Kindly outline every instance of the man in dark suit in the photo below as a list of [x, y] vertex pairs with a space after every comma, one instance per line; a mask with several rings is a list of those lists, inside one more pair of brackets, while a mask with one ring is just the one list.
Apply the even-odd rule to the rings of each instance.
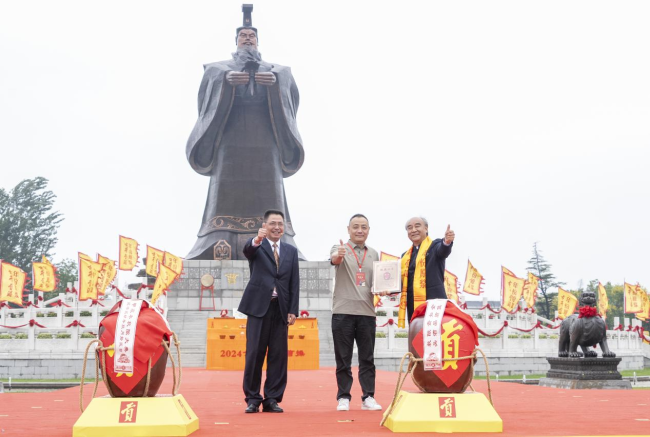
[[[256, 236], [246, 243], [243, 252], [249, 262], [251, 274], [249, 282], [245, 290], [238, 310], [248, 316], [246, 335], [246, 354], [243, 387], [247, 404], [246, 413], [256, 413], [262, 403], [264, 412], [284, 412], [279, 406], [287, 383], [288, 341], [288, 325], [294, 325], [299, 306], [299, 274], [298, 251], [294, 246], [280, 241], [285, 229], [284, 214], [277, 210], [268, 210], [264, 216], [264, 221]], [[264, 399], [260, 393], [262, 367], [268, 350], [266, 379], [264, 386]]]
[[430, 299], [447, 299], [444, 284], [445, 261], [451, 252], [455, 235], [448, 224], [444, 238], [432, 240], [428, 234], [428, 221], [422, 217], [413, 217], [406, 224], [407, 235], [413, 244], [402, 256], [403, 291], [400, 306], [400, 315], [397, 326], [404, 327], [404, 312], [407, 312], [409, 322], [416, 307]]

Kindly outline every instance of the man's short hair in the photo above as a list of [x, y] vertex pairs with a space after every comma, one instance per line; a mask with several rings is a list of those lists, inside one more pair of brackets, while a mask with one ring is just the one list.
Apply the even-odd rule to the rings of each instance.
[[267, 221], [269, 216], [272, 215], [280, 215], [284, 221], [284, 214], [282, 211], [276, 210], [267, 210], [264, 214], [264, 222], [266, 222]]
[[428, 227], [428, 222], [426, 218], [424, 217], [418, 216], [408, 219], [405, 225], [405, 229], [407, 230], [408, 229], [408, 225], [411, 220], [415, 218], [422, 220], [422, 221], [427, 229]]
[[365, 215], [358, 213], [356, 214], [355, 214], [350, 218], [349, 223], [355, 218], [364, 218], [368, 223], [369, 225], [369, 221], [368, 219]]

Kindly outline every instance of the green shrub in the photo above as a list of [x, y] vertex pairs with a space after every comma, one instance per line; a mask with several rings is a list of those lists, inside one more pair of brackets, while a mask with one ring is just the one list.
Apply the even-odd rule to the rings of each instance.
[[548, 334], [540, 334], [539, 337], [539, 339], [546, 339], [548, 338]]
[[519, 335], [517, 334], [509, 334], [508, 337], [510, 339], [518, 339], [519, 337]]
[[376, 316], [380, 317], [381, 316], [385, 316], [387, 315], [386, 311], [380, 310], [376, 312]]
[[394, 337], [397, 338], [408, 338], [408, 333], [406, 332], [397, 332]]
[[96, 335], [90, 332], [85, 332], [80, 335], [80, 338], [91, 338], [93, 339], [97, 337]]
[[520, 337], [520, 338], [525, 339], [530, 339], [532, 337], [531, 334], [522, 334]]
[[74, 317], [74, 312], [72, 311], [66, 311], [64, 315], [66, 317]]
[[53, 337], [53, 335], [49, 333], [40, 333], [37, 335], [37, 339], [52, 339]]
[[70, 333], [60, 332], [56, 334], [56, 338], [59, 339], [67, 339], [71, 338], [71, 334]]
[[85, 310], [80, 312], [80, 317], [88, 317], [92, 316], [92, 312], [90, 311]]
[[376, 332], [376, 338], [386, 338], [386, 333], [382, 332]]
[[0, 333], [0, 339], [11, 339], [13, 338], [11, 334], [5, 333]]
[[46, 317], [50, 318], [57, 317], [57, 313], [55, 312], [48, 312], [46, 316]]
[[99, 315], [102, 317], [105, 317], [107, 314], [108, 316], [109, 310], [104, 310], [102, 311], [101, 311]]
[[42, 312], [37, 312], [36, 315], [36, 317], [45, 317], [45, 314]]
[[550, 339], [558, 339], [558, 335], [557, 335], [554, 334], [550, 336]]
[[28, 339], [28, 334], [26, 333], [17, 333], [16, 335], [15, 333], [14, 339]]

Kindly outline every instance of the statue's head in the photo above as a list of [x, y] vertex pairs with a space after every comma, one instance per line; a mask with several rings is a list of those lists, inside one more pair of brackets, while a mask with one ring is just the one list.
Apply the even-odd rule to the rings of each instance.
[[594, 307], [596, 304], [596, 296], [595, 292], [591, 291], [583, 291], [580, 296], [580, 302], [581, 306], [590, 306]]
[[253, 27], [249, 26], [237, 28], [237, 32], [236, 43], [238, 49], [257, 49], [258, 40], [257, 37], [257, 29]]

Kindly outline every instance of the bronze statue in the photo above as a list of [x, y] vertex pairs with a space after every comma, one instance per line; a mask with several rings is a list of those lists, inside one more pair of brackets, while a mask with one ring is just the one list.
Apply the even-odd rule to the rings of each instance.
[[[593, 347], [599, 344], [601, 347], [603, 357], [614, 357], [617, 355], [610, 351], [607, 344], [606, 330], [607, 330], [606, 322], [598, 315], [595, 307], [596, 303], [596, 296], [594, 292], [588, 291], [583, 291], [580, 297], [580, 301], [581, 307], [578, 315], [574, 314], [562, 321], [560, 328], [559, 348], [558, 357], [582, 357], [584, 352], [584, 357], [597, 357], [597, 352], [588, 348]], [[583, 352], [576, 351], [579, 345]]]
[[286, 201], [283, 179], [296, 173], [302, 165], [304, 158], [302, 141], [295, 122], [299, 103], [299, 93], [289, 67], [265, 62], [257, 50], [258, 33], [251, 20], [252, 5], [243, 5], [244, 25], [237, 29], [237, 50], [231, 59], [204, 65], [204, 74], [198, 96], [198, 119], [187, 143], [186, 154], [191, 167], [200, 174], [210, 176], [209, 189], [198, 239], [186, 259], [244, 259], [242, 251], [247, 240], [255, 236], [263, 221], [262, 216], [266, 210], [273, 209], [284, 212], [286, 227], [282, 241], [295, 246], [293, 229]]

